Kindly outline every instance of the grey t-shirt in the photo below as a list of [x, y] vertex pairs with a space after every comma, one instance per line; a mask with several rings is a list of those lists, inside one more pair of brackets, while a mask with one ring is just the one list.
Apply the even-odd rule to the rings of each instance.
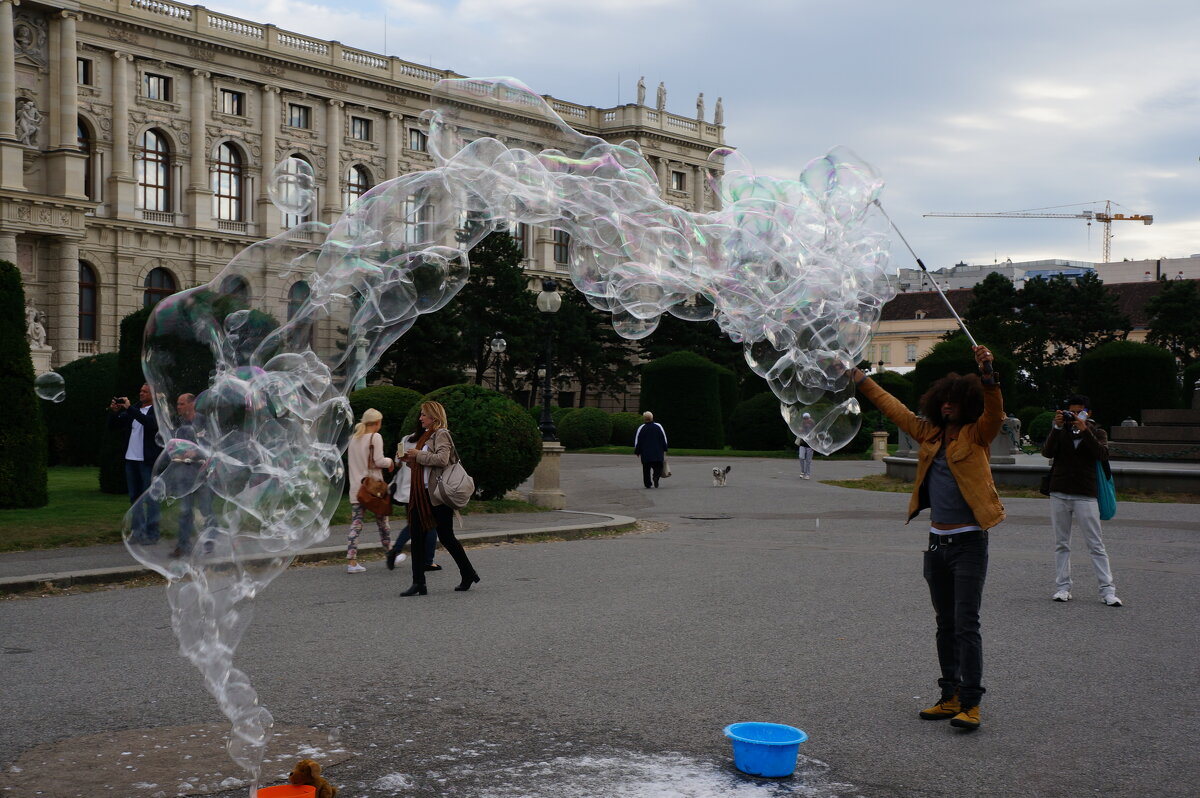
[[972, 510], [963, 496], [955, 479], [948, 466], [945, 446], [935, 456], [927, 477], [931, 510], [931, 523], [968, 525], [977, 523]]

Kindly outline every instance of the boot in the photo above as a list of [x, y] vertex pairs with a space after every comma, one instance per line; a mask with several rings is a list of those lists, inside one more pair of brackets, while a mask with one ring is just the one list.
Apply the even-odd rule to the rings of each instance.
[[978, 729], [980, 725], [980, 710], [978, 705], [970, 707], [963, 707], [960, 712], [951, 719], [950, 725], [970, 731]]
[[957, 692], [951, 696], [942, 698], [933, 706], [919, 712], [919, 717], [928, 720], [942, 720], [952, 718], [960, 714], [961, 710], [959, 698]]

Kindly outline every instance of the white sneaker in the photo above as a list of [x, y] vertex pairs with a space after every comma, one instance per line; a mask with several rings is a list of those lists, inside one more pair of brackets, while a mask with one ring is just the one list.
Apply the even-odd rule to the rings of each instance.
[[395, 562], [400, 563], [406, 561], [408, 555], [401, 553], [395, 558]]
[[347, 573], [362, 573], [367, 570], [364, 565], [359, 564], [347, 565]]
[[1072, 597], [1069, 591], [1061, 590], [1052, 595], [1052, 600], [1058, 602], [1068, 602]]
[[1109, 596], [1103, 597], [1103, 601], [1107, 606], [1118, 607], [1123, 606], [1122, 602], [1115, 594]]

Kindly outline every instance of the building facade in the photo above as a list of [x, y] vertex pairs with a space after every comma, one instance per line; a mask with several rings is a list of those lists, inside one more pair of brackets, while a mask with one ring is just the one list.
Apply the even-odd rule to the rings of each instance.
[[[71, 3], [0, 0], [0, 258], [19, 265], [30, 305], [41, 315], [55, 366], [89, 354], [116, 350], [120, 318], [175, 291], [206, 283], [248, 244], [277, 235], [304, 220], [281, 213], [267, 195], [272, 170], [290, 156], [309, 162], [317, 177], [317, 206], [309, 220], [331, 223], [360, 195], [379, 182], [434, 166], [426, 151], [427, 133], [419, 119], [436, 81], [462, 76], [167, 0], [81, 0]], [[694, 212], [712, 208], [716, 200], [704, 179], [710, 151], [724, 144], [724, 126], [644, 106], [641, 91], [638, 103], [602, 109], [547, 97], [552, 107], [574, 128], [612, 141], [635, 140], [655, 169], [666, 200]], [[494, 136], [509, 145], [536, 150], [562, 145], [560, 131], [547, 121], [481, 102], [465, 116], [474, 130], [459, 128], [465, 137]], [[532, 283], [566, 273], [568, 242], [560, 231], [523, 227], [515, 230]], [[283, 319], [303, 287], [262, 273], [242, 287], [255, 305]]]

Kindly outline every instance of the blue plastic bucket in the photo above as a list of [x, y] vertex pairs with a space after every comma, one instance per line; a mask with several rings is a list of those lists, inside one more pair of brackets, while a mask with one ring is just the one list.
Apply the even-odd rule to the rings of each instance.
[[724, 730], [725, 735], [731, 740], [736, 768], [750, 775], [776, 778], [790, 776], [795, 770], [800, 744], [809, 738], [804, 731], [787, 725], [761, 722], [744, 722], [727, 725]]

